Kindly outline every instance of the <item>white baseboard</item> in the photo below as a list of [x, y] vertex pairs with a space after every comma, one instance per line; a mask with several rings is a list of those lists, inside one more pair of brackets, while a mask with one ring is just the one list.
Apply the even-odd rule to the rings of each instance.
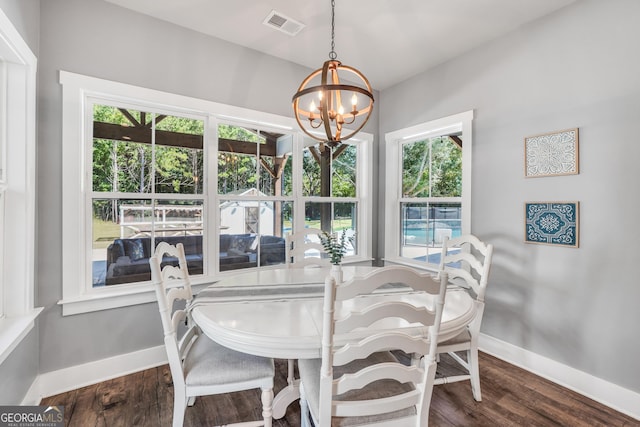
[[636, 419], [640, 420], [640, 394], [624, 388], [540, 355], [487, 335], [481, 334], [479, 338], [479, 346], [480, 350], [574, 391]]
[[164, 345], [150, 348], [66, 368], [41, 374], [36, 379], [30, 388], [22, 402], [23, 405], [38, 405], [42, 398], [54, 395], [115, 378], [168, 363]]

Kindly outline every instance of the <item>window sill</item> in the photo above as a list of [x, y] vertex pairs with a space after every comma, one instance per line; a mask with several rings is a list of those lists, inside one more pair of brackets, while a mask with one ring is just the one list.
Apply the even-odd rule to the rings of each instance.
[[[113, 286], [114, 289], [100, 289], [80, 296], [65, 299], [58, 301], [58, 305], [62, 305], [63, 310], [62, 314], [65, 316], [85, 313], [154, 302], [158, 301], [152, 283], [136, 285], [134, 284], [127, 286]], [[202, 276], [201, 278], [192, 278], [193, 293], [197, 293], [200, 289], [213, 283], [210, 277], [206, 277]]]
[[5, 360], [34, 326], [35, 324], [35, 320], [44, 308], [40, 307], [34, 309], [28, 313], [23, 315], [12, 317], [7, 317], [0, 320], [0, 364], [2, 364]]

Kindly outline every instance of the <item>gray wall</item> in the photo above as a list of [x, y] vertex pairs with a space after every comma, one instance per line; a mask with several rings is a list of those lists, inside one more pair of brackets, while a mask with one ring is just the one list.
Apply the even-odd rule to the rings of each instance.
[[[640, 57], [638, 53], [640, 4], [637, 0], [582, 0], [552, 15], [381, 93], [380, 138], [387, 132], [474, 108], [473, 149], [472, 232], [496, 245], [482, 332], [640, 393], [639, 357], [640, 343], [635, 330], [640, 324], [638, 266], [640, 260], [637, 243], [640, 238], [637, 214], [640, 208], [637, 186], [637, 163], [640, 153], [637, 122], [640, 111]], [[524, 201], [570, 201], [580, 201], [580, 248], [569, 248], [523, 244]], [[524, 179], [523, 137], [576, 127], [580, 130], [580, 175]]]
[[[0, 366], [0, 376], [2, 385], [0, 389], [0, 404], [20, 404], [28, 390], [38, 374], [38, 355], [39, 351], [38, 340], [38, 327], [32, 329]], [[39, 24], [39, 0], [0, 0], [0, 8], [11, 21], [34, 54], [38, 56]]]
[[[37, 275], [39, 286], [39, 304], [46, 307], [40, 321], [40, 371], [45, 372], [163, 344], [161, 328], [155, 303], [87, 314], [62, 317], [57, 301], [62, 298], [62, 252], [61, 121], [61, 88], [58, 82], [58, 71], [63, 70], [287, 116], [291, 116], [291, 98], [300, 83], [312, 70], [182, 28], [97, 0], [48, 0], [41, 3], [40, 94], [38, 155], [40, 159], [38, 174], [39, 235]], [[376, 131], [378, 124], [375, 117], [367, 127]], [[325, 58], [319, 58], [319, 67]]]

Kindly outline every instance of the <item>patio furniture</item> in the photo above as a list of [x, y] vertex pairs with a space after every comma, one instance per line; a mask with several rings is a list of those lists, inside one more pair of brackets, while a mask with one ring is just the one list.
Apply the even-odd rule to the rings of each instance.
[[[220, 271], [257, 267], [259, 258], [261, 266], [285, 263], [285, 239], [277, 236], [261, 235], [257, 244], [257, 234], [245, 234], [221, 234], [219, 242], [219, 261]], [[147, 281], [151, 279], [149, 265], [149, 260], [153, 251], [150, 237], [138, 237], [134, 238], [117, 238], [107, 248], [106, 276], [105, 285]], [[189, 274], [194, 275], [203, 274], [203, 235], [181, 235], [179, 236], [155, 236], [155, 244], [166, 242], [172, 245], [183, 243]], [[177, 259], [164, 259], [165, 263], [177, 265]]]

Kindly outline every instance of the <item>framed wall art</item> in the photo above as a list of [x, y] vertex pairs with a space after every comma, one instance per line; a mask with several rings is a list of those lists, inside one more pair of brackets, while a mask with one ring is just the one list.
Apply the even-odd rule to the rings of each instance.
[[572, 247], [578, 247], [579, 241], [579, 202], [525, 202], [525, 242], [530, 243], [545, 244]]
[[578, 128], [566, 130], [550, 133], [532, 136], [525, 138], [525, 177], [538, 177], [579, 174], [578, 147]]

